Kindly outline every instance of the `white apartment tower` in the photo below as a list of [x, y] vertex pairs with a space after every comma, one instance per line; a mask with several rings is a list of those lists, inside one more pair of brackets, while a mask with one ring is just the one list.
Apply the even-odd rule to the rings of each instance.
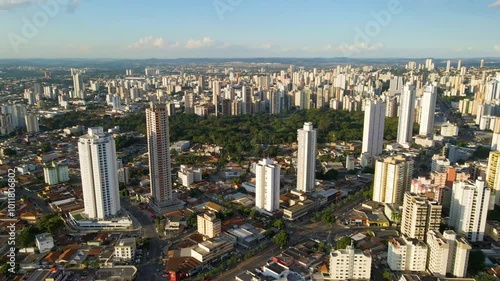
[[82, 74], [81, 70], [72, 68], [71, 71], [71, 73], [73, 80], [74, 98], [83, 99], [85, 98], [84, 91], [84, 87], [82, 78]]
[[49, 185], [55, 185], [60, 183], [63, 182], [69, 181], [69, 172], [68, 165], [58, 164], [57, 164], [53, 162], [50, 164], [45, 164], [43, 168], [44, 174], [45, 183]]
[[88, 128], [88, 133], [79, 138], [78, 146], [82, 184], [85, 213], [90, 219], [104, 219], [116, 215], [120, 209], [119, 186], [117, 172], [116, 150], [113, 136], [104, 132], [102, 127]]
[[409, 147], [411, 143], [414, 119], [415, 104], [416, 94], [415, 89], [413, 85], [408, 82], [404, 87], [401, 96], [399, 116], [399, 120], [397, 136], [397, 143], [405, 147]]
[[330, 257], [330, 266], [329, 270], [330, 276], [329, 280], [369, 280], [371, 276], [371, 267], [372, 259], [370, 254], [362, 251], [351, 246], [347, 246], [347, 248], [338, 250], [331, 252]]
[[469, 259], [469, 255], [472, 248], [468, 241], [464, 238], [458, 235], [452, 230], [447, 230], [443, 232], [444, 239], [448, 242], [449, 246], [449, 252], [446, 272], [457, 278], [462, 278], [466, 276], [467, 272], [467, 268]]
[[455, 230], [459, 233], [464, 233], [469, 241], [474, 242], [483, 240], [490, 198], [490, 189], [486, 187], [485, 183], [480, 176], [475, 182], [469, 181], [456, 181], [453, 186], [450, 210], [449, 225], [454, 227]]
[[379, 100], [371, 100], [366, 104], [364, 116], [364, 127], [363, 132], [362, 153], [366, 153], [370, 156], [377, 156], [381, 154], [383, 149], [384, 132], [385, 112], [385, 103]]
[[39, 132], [39, 124], [37, 115], [33, 114], [29, 114], [25, 116], [26, 128], [26, 129], [28, 133], [35, 133]]
[[298, 129], [298, 144], [297, 167], [297, 190], [303, 192], [309, 192], [314, 188], [315, 174], [316, 146], [316, 138], [317, 134], [315, 129], [313, 128], [313, 124], [309, 122], [305, 122], [302, 129]]
[[427, 261], [428, 265], [427, 267], [429, 272], [435, 276], [440, 277], [446, 277], [447, 269], [448, 265], [448, 261], [450, 257], [449, 253], [450, 251], [450, 246], [448, 242], [441, 233], [435, 230], [430, 230], [427, 234], [426, 240], [428, 247], [428, 256]]
[[374, 186], [373, 191], [373, 201], [384, 203], [391, 203], [402, 204], [403, 202], [404, 193], [410, 190], [411, 179], [413, 172], [413, 160], [402, 155], [398, 155], [378, 159], [375, 164]]
[[389, 266], [391, 270], [396, 271], [412, 271], [421, 272], [425, 271], [427, 263], [427, 258], [428, 248], [426, 244], [422, 241], [417, 239], [412, 239], [403, 236], [390, 239], [388, 245], [388, 250], [387, 261]]
[[147, 137], [149, 159], [150, 183], [152, 198], [155, 204], [159, 207], [169, 205], [173, 201], [171, 177], [170, 143], [169, 138], [169, 131], [168, 112], [165, 104], [161, 104], [151, 103], [150, 108], [146, 109]]
[[256, 207], [261, 210], [264, 210], [268, 212], [273, 212], [279, 210], [280, 184], [280, 166], [275, 163], [270, 159], [263, 159], [257, 164], [255, 169], [256, 177]]
[[422, 102], [422, 109], [420, 123], [419, 135], [428, 137], [432, 137], [433, 133], [434, 121], [434, 117], [436, 105], [437, 91], [437, 84], [426, 85], [423, 95]]
[[422, 240], [426, 239], [426, 233], [432, 230], [439, 231], [440, 224], [441, 220], [442, 206], [424, 196], [409, 192], [406, 192], [404, 196], [403, 211], [401, 219], [401, 233], [407, 237]]

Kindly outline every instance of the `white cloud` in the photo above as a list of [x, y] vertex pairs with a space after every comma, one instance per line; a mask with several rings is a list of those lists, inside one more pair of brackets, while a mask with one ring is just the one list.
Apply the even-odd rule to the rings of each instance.
[[141, 38], [137, 41], [133, 43], [128, 45], [128, 48], [133, 49], [163, 49], [167, 48], [172, 49], [172, 48], [181, 49], [193, 49], [210, 47], [223, 48], [227, 48], [231, 46], [226, 43], [216, 44], [215, 41], [208, 37], [205, 37], [199, 40], [195, 39], [189, 39], [186, 43], [174, 42], [168, 42], [162, 37], [145, 36]]
[[275, 46], [274, 45], [270, 43], [266, 43], [262, 45], [261, 48], [264, 49], [271, 49]]
[[[37, 4], [41, 6], [47, 5], [47, 0], [0, 0], [0, 11], [8, 11], [17, 8], [19, 8], [30, 5]], [[77, 7], [79, 6], [80, 2], [80, 0], [64, 0], [66, 1], [55, 0], [55, 3], [62, 5], [60, 6], [65, 6], [67, 11], [70, 12], [74, 12]]]
[[193, 39], [189, 39], [187, 43], [186, 42], [185, 47], [189, 49], [200, 48], [211, 46], [215, 43], [214, 42], [211, 38], [207, 37], [202, 38], [204, 39], [197, 40]]
[[340, 51], [345, 52], [357, 53], [367, 51], [375, 51], [383, 48], [385, 46], [381, 43], [371, 44], [362, 43], [358, 43], [350, 44], [345, 43], [337, 46], [332, 45], [330, 44], [325, 47], [326, 50]]
[[155, 38], [152, 36], [145, 36], [147, 37], [140, 38], [138, 41], [131, 44], [128, 47], [132, 49], [143, 49], [158, 48], [162, 48], [164, 45], [164, 39], [161, 37]]
[[34, 0], [0, 0], [0, 10], [10, 10], [21, 6], [30, 5], [36, 2], [38, 2]]
[[500, 52], [500, 45], [495, 45], [494, 47], [495, 51]]
[[495, 1], [496, 2], [490, 4], [489, 7], [492, 8], [500, 8], [500, 0], [499, 0]]
[[455, 52], [462, 52], [471, 51], [474, 49], [471, 47], [467, 47], [465, 48], [461, 48], [455, 49]]

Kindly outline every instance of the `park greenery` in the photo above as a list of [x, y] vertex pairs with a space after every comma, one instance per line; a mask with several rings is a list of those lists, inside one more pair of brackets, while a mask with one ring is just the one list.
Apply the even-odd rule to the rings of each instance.
[[[274, 151], [263, 151], [262, 144], [269, 145], [277, 152], [277, 145], [296, 142], [297, 130], [302, 127], [304, 122], [312, 122], [317, 129], [318, 143], [361, 140], [364, 117], [363, 111], [352, 112], [341, 110], [316, 109], [298, 110], [291, 113], [285, 113], [278, 115], [261, 114], [256, 115], [220, 116], [203, 117], [193, 114], [179, 113], [169, 118], [170, 126], [170, 135], [171, 141], [188, 140], [194, 143], [222, 145], [227, 152], [236, 158], [246, 155], [262, 155]], [[99, 114], [91, 114], [81, 111], [74, 111], [50, 118], [44, 118], [39, 122], [45, 130], [56, 130], [82, 124], [89, 127], [94, 126], [101, 126], [107, 129], [117, 126], [124, 132], [134, 131], [144, 134], [146, 130], [145, 113], [134, 113], [123, 116], [115, 116]], [[385, 139], [389, 141], [396, 139], [398, 118], [386, 118], [385, 127]], [[119, 139], [119, 147], [137, 139]]]
[[56, 234], [64, 225], [63, 220], [56, 214], [47, 214], [42, 216], [38, 222], [32, 226], [26, 227], [23, 229], [17, 238], [17, 244], [21, 247], [29, 247], [35, 245], [35, 235], [47, 232], [51, 234]]

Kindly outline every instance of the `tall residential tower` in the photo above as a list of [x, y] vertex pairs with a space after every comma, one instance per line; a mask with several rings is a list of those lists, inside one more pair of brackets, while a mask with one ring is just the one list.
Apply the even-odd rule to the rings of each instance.
[[116, 150], [113, 136], [104, 132], [102, 127], [88, 128], [88, 133], [79, 139], [78, 146], [80, 165], [85, 213], [90, 219], [104, 219], [110, 217], [115, 216], [120, 209], [119, 187], [117, 171]]
[[302, 129], [298, 129], [298, 144], [297, 167], [297, 190], [304, 192], [309, 192], [314, 188], [315, 174], [316, 146], [316, 137], [317, 135], [312, 123], [306, 121]]
[[371, 157], [380, 155], [382, 153], [383, 145], [384, 133], [385, 111], [385, 103], [379, 100], [371, 100], [366, 104], [364, 116], [364, 125], [363, 134], [362, 151], [363, 157]]
[[256, 171], [255, 169], [256, 177], [256, 207], [261, 210], [264, 210], [268, 212], [273, 212], [279, 209], [280, 185], [280, 166], [278, 165], [270, 159], [262, 159], [256, 166]]
[[170, 143], [169, 140], [169, 131], [168, 112], [166, 104], [161, 104], [151, 103], [150, 108], [146, 109], [147, 134], [147, 138], [149, 158], [150, 183], [152, 198], [155, 204], [160, 207], [166, 206], [171, 204], [173, 200], [171, 177]]
[[401, 96], [399, 116], [399, 120], [397, 136], [397, 143], [405, 147], [409, 147], [411, 145], [413, 128], [414, 118], [415, 104], [416, 94], [415, 89], [413, 85], [408, 82], [404, 87]]
[[434, 117], [436, 105], [437, 91], [437, 85], [434, 84], [426, 86], [423, 94], [422, 103], [422, 110], [420, 122], [419, 135], [428, 137], [432, 137], [433, 133], [434, 121]]

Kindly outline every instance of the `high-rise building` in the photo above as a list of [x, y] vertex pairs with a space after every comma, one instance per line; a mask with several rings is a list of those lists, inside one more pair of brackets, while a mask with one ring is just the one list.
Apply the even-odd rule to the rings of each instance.
[[390, 85], [389, 92], [391, 96], [395, 95], [396, 94], [400, 94], [403, 88], [404, 82], [403, 77], [397, 76], [396, 76], [390, 80]]
[[150, 183], [152, 199], [156, 205], [162, 207], [170, 204], [173, 200], [171, 177], [170, 143], [169, 138], [169, 126], [167, 109], [165, 104], [161, 104], [151, 103], [150, 108], [146, 109], [147, 138], [149, 158]]
[[500, 203], [500, 152], [498, 151], [491, 151], [489, 155], [488, 165], [486, 173], [486, 180], [487, 186], [494, 190], [495, 200], [495, 204], [499, 205]]
[[373, 193], [373, 200], [377, 202], [402, 204], [403, 202], [404, 193], [410, 190], [411, 180], [413, 172], [413, 166], [414, 162], [411, 158], [400, 155], [396, 155], [378, 159], [375, 164], [375, 169]]
[[11, 133], [14, 129], [12, 119], [12, 115], [7, 113], [0, 113], [0, 134], [2, 135], [6, 135]]
[[433, 133], [434, 121], [434, 117], [436, 104], [437, 92], [437, 84], [427, 85], [424, 91], [422, 101], [422, 109], [420, 123], [419, 135], [428, 137], [432, 137]]
[[468, 241], [464, 238], [458, 235], [452, 230], [445, 230], [442, 235], [449, 245], [449, 252], [448, 257], [447, 268], [446, 272], [457, 278], [462, 278], [466, 276], [470, 252], [472, 248]]
[[427, 270], [433, 275], [439, 277], [446, 277], [448, 262], [449, 258], [450, 246], [448, 242], [439, 231], [433, 230], [428, 231], [426, 236], [426, 240], [428, 247]]
[[449, 73], [450, 71], [451, 66], [451, 62], [452, 61], [448, 60], [446, 66], [446, 72]]
[[449, 224], [451, 226], [459, 233], [464, 233], [469, 241], [474, 242], [483, 240], [486, 224], [486, 220], [489, 207], [490, 195], [490, 189], [486, 187], [485, 183], [480, 176], [475, 182], [469, 181], [458, 181], [453, 184], [452, 196], [450, 209]]
[[457, 65], [457, 70], [460, 70], [462, 66], [462, 60], [458, 60]]
[[221, 88], [221, 82], [219, 81], [213, 81], [213, 92], [212, 103], [214, 104], [215, 108], [215, 115], [218, 116], [218, 108], [219, 100], [221, 100], [221, 92], [220, 94]]
[[252, 102], [251, 87], [249, 86], [242, 86], [242, 102], [243, 100], [242, 109], [242, 114], [251, 114], [252, 112]]
[[432, 200], [430, 200], [425, 196], [409, 192], [406, 192], [404, 196], [403, 209], [401, 220], [401, 233], [407, 237], [422, 240], [426, 239], [426, 233], [431, 230], [439, 231], [441, 219], [442, 206]]
[[388, 245], [388, 249], [387, 262], [391, 270], [396, 271], [410, 271], [421, 272], [425, 271], [427, 263], [427, 258], [428, 248], [426, 244], [422, 241], [417, 239], [412, 239], [402, 236], [390, 239]]
[[330, 278], [327, 280], [369, 280], [371, 276], [371, 267], [372, 259], [370, 254], [362, 251], [351, 246], [347, 246], [347, 249], [341, 249], [331, 252], [330, 257], [330, 269], [329, 267]]
[[104, 132], [102, 127], [88, 128], [88, 133], [79, 138], [78, 145], [82, 185], [85, 213], [90, 219], [103, 219], [115, 216], [120, 209], [119, 186], [117, 172], [117, 167], [115, 143], [113, 136]]
[[37, 115], [33, 114], [29, 114], [25, 116], [26, 128], [26, 129], [28, 133], [35, 133], [39, 132], [39, 124]]
[[72, 68], [71, 70], [71, 74], [73, 79], [73, 86], [74, 94], [74, 98], [83, 99], [85, 98], [83, 81], [82, 78], [82, 74], [81, 70]]
[[304, 192], [308, 192], [313, 190], [315, 182], [315, 172], [316, 150], [316, 137], [317, 135], [312, 123], [306, 121], [302, 129], [298, 129], [298, 144], [297, 167], [297, 190]]
[[211, 238], [218, 236], [221, 232], [221, 220], [216, 217], [215, 213], [208, 211], [205, 212], [197, 215], [197, 227], [198, 233], [199, 233], [208, 237]]
[[398, 129], [397, 136], [397, 142], [401, 145], [405, 147], [409, 147], [411, 143], [412, 139], [415, 105], [416, 93], [413, 84], [407, 83], [404, 88], [401, 94], [399, 117]]
[[488, 102], [495, 100], [500, 98], [500, 80], [498, 77], [491, 80], [486, 83], [485, 94], [485, 101]]
[[184, 112], [187, 113], [194, 113], [194, 94], [192, 93], [185, 92], [184, 97]]
[[384, 132], [385, 112], [385, 103], [379, 100], [371, 101], [366, 104], [364, 118], [363, 140], [361, 153], [365, 153], [370, 156], [377, 156], [381, 154], [383, 149]]
[[27, 112], [26, 105], [22, 104], [16, 104], [12, 105], [1, 105], [0, 108], [0, 113], [5, 114], [9, 114], [11, 117], [11, 125], [15, 128], [26, 128], [26, 122], [25, 118], [27, 114]]
[[63, 182], [69, 181], [69, 172], [68, 165], [58, 164], [57, 164], [53, 162], [52, 163], [43, 167], [45, 183], [49, 185], [55, 185], [60, 183]]
[[483, 68], [484, 66], [484, 61], [485, 63], [484, 59], [481, 59], [480, 64], [480, 68]]
[[279, 210], [280, 184], [280, 166], [271, 159], [263, 159], [257, 164], [255, 169], [256, 179], [256, 190], [255, 194], [256, 198], [255, 200], [257, 208], [269, 212], [273, 212]]

